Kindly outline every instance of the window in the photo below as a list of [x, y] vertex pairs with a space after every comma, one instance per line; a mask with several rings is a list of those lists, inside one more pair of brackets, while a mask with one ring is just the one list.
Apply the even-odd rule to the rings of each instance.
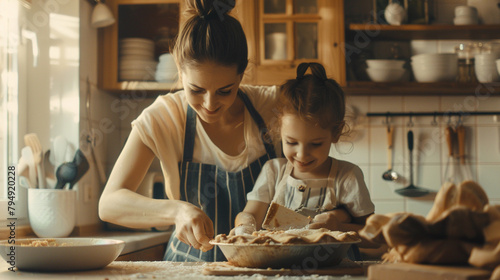
[[[19, 33], [19, 14], [21, 7], [21, 2], [16, 0], [9, 0], [7, 1], [0, 1], [0, 96], [0, 145], [1, 152], [0, 163], [0, 219], [5, 219], [7, 212], [6, 199], [8, 179], [7, 176], [7, 167], [17, 164], [18, 154], [18, 104], [19, 93], [18, 72], [18, 48], [20, 40]], [[16, 187], [16, 198], [19, 193]]]

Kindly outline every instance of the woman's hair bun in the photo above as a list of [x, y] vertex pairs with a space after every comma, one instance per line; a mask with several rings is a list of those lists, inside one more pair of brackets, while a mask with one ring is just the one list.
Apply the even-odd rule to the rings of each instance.
[[187, 12], [192, 15], [196, 15], [204, 19], [208, 19], [217, 18], [223, 19], [223, 16], [229, 13], [235, 6], [236, 0], [187, 0]]

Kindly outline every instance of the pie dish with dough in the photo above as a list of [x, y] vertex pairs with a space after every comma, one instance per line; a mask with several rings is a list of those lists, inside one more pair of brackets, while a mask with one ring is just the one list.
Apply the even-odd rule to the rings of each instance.
[[231, 265], [242, 267], [263, 268], [288, 268], [305, 270], [328, 266], [333, 266], [339, 264], [347, 255], [347, 251], [351, 245], [361, 242], [360, 238], [356, 232], [349, 232], [331, 231], [323, 228], [321, 229], [297, 229], [273, 231], [265, 230], [257, 231], [250, 235], [228, 236], [224, 234], [217, 235], [210, 243], [219, 247]]

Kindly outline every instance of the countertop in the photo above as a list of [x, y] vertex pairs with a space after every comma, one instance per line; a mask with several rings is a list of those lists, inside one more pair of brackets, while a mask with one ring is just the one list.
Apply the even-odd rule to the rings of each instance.
[[159, 261], [160, 262], [128, 262], [116, 261], [102, 269], [82, 272], [54, 273], [40, 273], [17, 271], [13, 272], [8, 270], [8, 265], [5, 261], [0, 264], [0, 279], [4, 280], [17, 279], [27, 279], [48, 280], [56, 279], [93, 280], [134, 280], [153, 279], [192, 280], [218, 279], [222, 278], [227, 279], [238, 279], [279, 280], [283, 279], [290, 280], [320, 280], [333, 279], [366, 280], [367, 276], [323, 276], [319, 275], [301, 276], [267, 276], [256, 274], [249, 276], [210, 276], [201, 274], [203, 270], [209, 263], [186, 263]]
[[122, 255], [152, 247], [158, 245], [168, 242], [172, 232], [170, 231], [161, 232], [145, 231], [104, 231], [98, 233], [87, 236], [81, 236], [81, 237], [104, 238], [122, 240], [125, 242], [125, 246], [121, 254]]

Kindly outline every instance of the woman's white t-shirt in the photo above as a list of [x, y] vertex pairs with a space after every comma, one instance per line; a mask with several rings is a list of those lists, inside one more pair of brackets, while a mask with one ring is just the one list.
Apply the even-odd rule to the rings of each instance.
[[[179, 190], [180, 182], [178, 164], [182, 159], [184, 144], [184, 137], [187, 109], [188, 104], [183, 91], [160, 96], [132, 122], [132, 129], [136, 131], [145, 145], [149, 147], [160, 161], [161, 166], [165, 181], [165, 188], [167, 195], [170, 199], [179, 199], [180, 195]], [[246, 145], [240, 155], [232, 156], [225, 153], [216, 146], [208, 136], [197, 118], [195, 141], [192, 161], [196, 162], [215, 165], [227, 171], [239, 171], [266, 153], [265, 148], [260, 137], [259, 128], [246, 109], [244, 115], [244, 137]], [[243, 85], [239, 88], [245, 93], [268, 127], [275, 117], [273, 111], [278, 95], [278, 86], [272, 86], [268, 87]], [[279, 154], [279, 143], [275, 143], [275, 151]]]

